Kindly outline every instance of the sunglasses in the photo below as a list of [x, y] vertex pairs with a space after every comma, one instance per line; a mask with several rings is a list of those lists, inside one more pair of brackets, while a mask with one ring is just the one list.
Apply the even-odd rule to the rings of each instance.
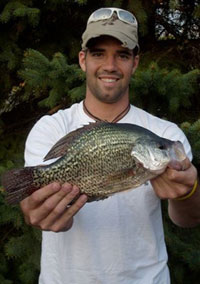
[[114, 12], [116, 12], [119, 20], [120, 20], [126, 23], [131, 24], [137, 25], [137, 21], [133, 14], [125, 10], [117, 8], [101, 8], [93, 12], [89, 18], [87, 23], [95, 22], [101, 20], [105, 20], [111, 18]]

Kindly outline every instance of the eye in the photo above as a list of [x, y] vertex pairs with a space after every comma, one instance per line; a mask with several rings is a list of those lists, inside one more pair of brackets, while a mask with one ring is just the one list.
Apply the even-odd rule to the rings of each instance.
[[128, 59], [130, 57], [126, 54], [120, 54], [120, 58], [124, 59]]
[[127, 53], [123, 53], [123, 52], [119, 54], [119, 58], [122, 60], [130, 60], [128, 59], [132, 56], [131, 55]]
[[163, 145], [159, 144], [158, 147], [160, 150], [165, 150], [167, 148]]
[[91, 53], [92, 57], [94, 57], [99, 58], [103, 56], [103, 53], [101, 52], [93, 52]]

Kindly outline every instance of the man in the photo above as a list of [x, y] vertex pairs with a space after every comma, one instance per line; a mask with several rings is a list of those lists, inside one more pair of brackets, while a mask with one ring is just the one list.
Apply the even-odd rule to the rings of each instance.
[[197, 182], [197, 170], [190, 161], [192, 157], [190, 146], [182, 131], [174, 124], [155, 117], [140, 109], [129, 105], [129, 80], [139, 64], [137, 28], [137, 21], [131, 13], [117, 8], [103, 8], [94, 12], [89, 18], [86, 29], [83, 35], [82, 49], [79, 54], [79, 62], [82, 69], [86, 74], [86, 94], [84, 102], [72, 105], [69, 109], [62, 110], [51, 116], [44, 116], [32, 129], [27, 140], [25, 153], [26, 167], [41, 164], [45, 155], [58, 140], [67, 133], [85, 124], [99, 120], [122, 123], [133, 123], [147, 128], [159, 135], [169, 139], [182, 141], [188, 157], [183, 163], [179, 171], [169, 168], [164, 173], [147, 184], [133, 190], [115, 195], [103, 201], [87, 203], [87, 195], [81, 195], [73, 205], [69, 206], [70, 202], [80, 193], [76, 185], [53, 183], [40, 189], [20, 203], [27, 223], [43, 230], [40, 284], [92, 284], [96, 283], [111, 284], [121, 283], [130, 284], [170, 284], [167, 263], [167, 256], [163, 232], [160, 199], [169, 199], [169, 216], [177, 224], [181, 226], [194, 226], [200, 222], [200, 191]]

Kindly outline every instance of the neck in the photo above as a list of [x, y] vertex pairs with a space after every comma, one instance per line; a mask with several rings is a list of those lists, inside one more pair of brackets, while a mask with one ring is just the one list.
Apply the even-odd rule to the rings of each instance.
[[83, 103], [84, 110], [86, 114], [95, 120], [98, 121], [116, 122], [123, 118], [128, 112], [130, 108], [130, 104], [128, 100], [118, 103], [114, 103], [110, 104], [101, 102], [100, 101], [92, 102], [86, 98]]

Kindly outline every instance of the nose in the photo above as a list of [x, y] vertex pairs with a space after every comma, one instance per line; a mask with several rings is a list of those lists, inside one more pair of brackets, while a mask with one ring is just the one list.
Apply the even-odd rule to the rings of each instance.
[[103, 68], [105, 71], [112, 72], [117, 70], [117, 64], [116, 59], [115, 57], [110, 55], [111, 56], [107, 56], [105, 59], [103, 66]]

